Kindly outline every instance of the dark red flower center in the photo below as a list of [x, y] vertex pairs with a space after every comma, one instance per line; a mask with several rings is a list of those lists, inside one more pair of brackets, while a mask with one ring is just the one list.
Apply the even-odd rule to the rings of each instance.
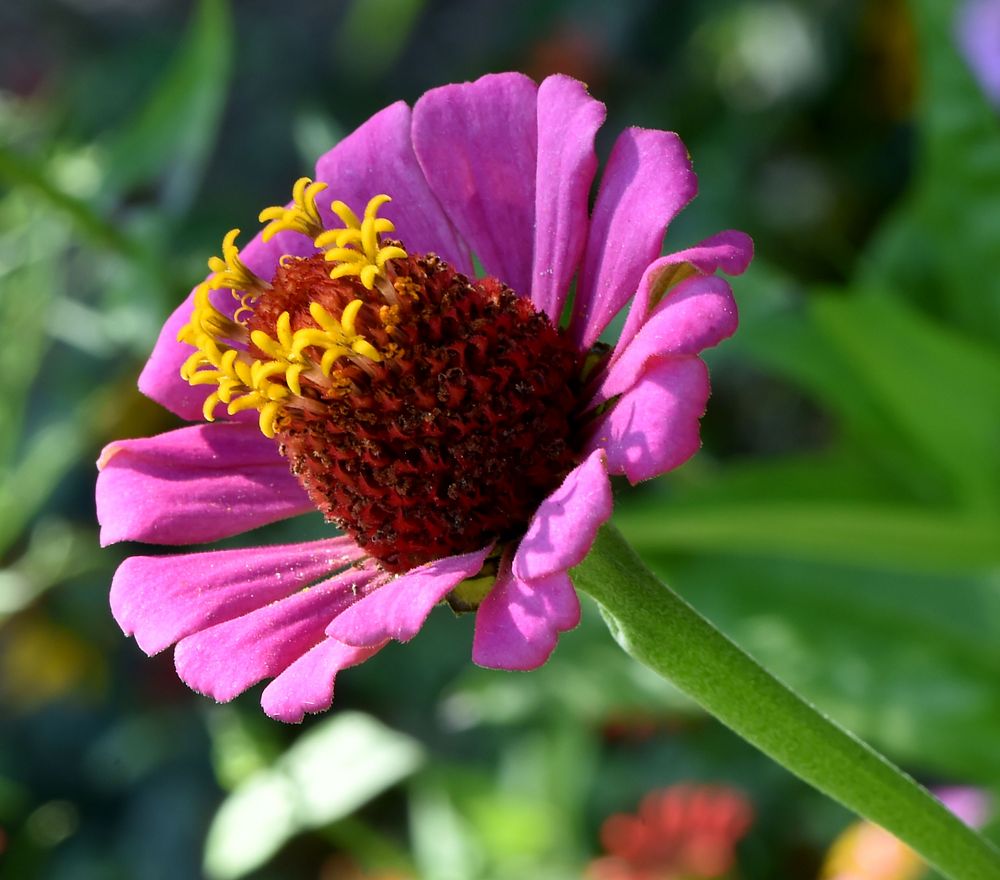
[[347, 532], [388, 571], [397, 572], [443, 556], [471, 551], [521, 533], [540, 502], [576, 464], [577, 408], [581, 390], [581, 357], [559, 329], [530, 303], [493, 277], [471, 281], [433, 254], [389, 261], [385, 274], [399, 300], [390, 306], [379, 289], [367, 290], [356, 277], [329, 278], [329, 265], [320, 254], [305, 259], [283, 259], [268, 291], [255, 303], [247, 327], [276, 337], [278, 318], [287, 311], [293, 331], [317, 326], [309, 306], [315, 302], [336, 318], [356, 299], [363, 302], [354, 319], [356, 330], [381, 354], [381, 360], [344, 356], [335, 359], [327, 381], [300, 380], [308, 408], [288, 408], [276, 421], [281, 453], [325, 518]]

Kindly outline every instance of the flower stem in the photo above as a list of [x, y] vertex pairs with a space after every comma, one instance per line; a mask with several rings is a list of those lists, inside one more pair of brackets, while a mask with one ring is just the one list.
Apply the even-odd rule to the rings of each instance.
[[793, 773], [853, 811], [887, 829], [918, 852], [930, 864], [952, 880], [997, 880], [1000, 876], [1000, 852], [964, 824], [915, 781], [782, 684], [650, 572], [615, 528], [603, 527], [587, 559], [574, 570], [574, 583], [597, 601], [616, 640], [631, 655], [683, 690], [723, 723]]

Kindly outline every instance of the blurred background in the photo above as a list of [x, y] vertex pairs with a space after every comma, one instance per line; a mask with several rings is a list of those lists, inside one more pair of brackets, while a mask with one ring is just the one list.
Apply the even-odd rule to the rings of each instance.
[[[94, 461], [105, 442], [174, 428], [173, 417], [139, 395], [134, 381], [163, 319], [198, 279], [229, 227], [254, 228], [259, 208], [280, 202], [321, 153], [380, 107], [437, 85], [507, 69], [579, 76], [610, 110], [598, 153], [629, 123], [680, 131], [693, 156], [701, 194], [668, 232], [669, 251], [731, 226], [752, 233], [759, 256], [735, 287], [743, 318], [739, 335], [711, 355], [714, 390], [700, 455], [668, 478], [620, 494], [615, 521], [655, 570], [780, 677], [930, 786], [961, 784], [1000, 792], [1000, 93], [1000, 24], [994, 25], [995, 53], [963, 57], [960, 22], [997, 2], [924, 0], [721, 0], [603, 3], [596, 0], [286, 0], [5, 0], [0, 7], [0, 802], [0, 878], [263, 878], [482, 880], [675, 877], [820, 878], [827, 851], [853, 818], [760, 755], [619, 651], [591, 607], [545, 668], [531, 675], [492, 673], [470, 664], [471, 622], [439, 609], [405, 654], [392, 647], [340, 678], [334, 711], [293, 728], [265, 719], [253, 691], [223, 707], [191, 693], [176, 680], [169, 651], [150, 661], [118, 631], [106, 604], [113, 569], [133, 548], [98, 549], [93, 503]], [[646, 846], [622, 814], [644, 805], [649, 830], [667, 798], [692, 830], [676, 845]], [[900, 853], [850, 877], [906, 880], [923, 874]], [[270, 528], [265, 541], [302, 540], [324, 532], [319, 518]], [[684, 842], [697, 837], [716, 858], [681, 864]], [[989, 41], [988, 24], [965, 28]]]

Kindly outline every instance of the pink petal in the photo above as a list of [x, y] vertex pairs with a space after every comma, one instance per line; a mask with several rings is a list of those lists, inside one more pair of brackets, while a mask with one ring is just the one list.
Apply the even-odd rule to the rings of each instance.
[[658, 305], [640, 331], [621, 351], [617, 359], [613, 361], [591, 405], [596, 405], [626, 392], [638, 382], [649, 362], [667, 355], [674, 356], [694, 355], [734, 334], [738, 324], [738, 312], [729, 284], [720, 277], [699, 275], [682, 282]]
[[139, 647], [149, 655], [159, 652], [183, 637], [221, 622], [238, 617], [291, 594], [315, 581], [363, 557], [364, 553], [349, 538], [338, 537], [309, 543], [164, 556], [127, 558], [119, 567], [112, 582], [110, 601], [113, 614], [126, 635], [134, 635]]
[[100, 458], [96, 492], [97, 514], [101, 527], [102, 546], [126, 539], [157, 544], [189, 544], [216, 540], [315, 509], [279, 454], [275, 443], [262, 435], [256, 425], [239, 422], [219, 423], [186, 427], [150, 438], [117, 441], [106, 446]]
[[700, 447], [699, 420], [704, 413], [710, 391], [707, 367], [699, 358], [691, 356], [650, 361], [640, 380], [616, 402], [609, 412], [599, 417], [586, 449], [604, 448], [607, 452], [608, 471], [612, 474], [625, 474], [633, 484], [658, 475], [677, 467], [693, 455]]
[[579, 283], [571, 330], [572, 337], [581, 349], [589, 349], [612, 319], [636, 291], [644, 269], [660, 254], [665, 230], [674, 217], [696, 194], [697, 182], [686, 149], [675, 133], [630, 127], [619, 136], [605, 169], [592, 217]]
[[989, 821], [993, 813], [993, 805], [989, 794], [984, 790], [970, 787], [957, 786], [932, 789], [932, 793], [940, 800], [943, 805], [953, 813], [964, 823], [973, 828], [981, 828]]
[[322, 640], [324, 630], [329, 621], [357, 600], [358, 595], [377, 573], [373, 570], [354, 569], [247, 614], [200, 631], [181, 640], [175, 650], [175, 663], [179, 677], [194, 690], [211, 696], [221, 702], [227, 701], [263, 679], [278, 675]]
[[588, 204], [590, 189], [597, 166], [594, 139], [606, 116], [606, 107], [589, 96], [583, 84], [562, 74], [545, 79], [538, 90], [537, 105], [538, 144], [535, 203], [534, 257], [532, 273], [531, 299], [537, 308], [546, 312], [555, 323], [559, 321], [571, 281], [582, 254], [588, 227]]
[[335, 677], [339, 671], [360, 664], [375, 654], [382, 647], [362, 648], [348, 646], [328, 637], [302, 655], [283, 671], [264, 689], [261, 699], [262, 708], [269, 717], [289, 723], [300, 723], [306, 713], [317, 713], [325, 711], [332, 705]]
[[1000, 109], [1000, 5], [994, 0], [966, 0], [960, 6], [956, 16], [956, 38], [961, 53], [987, 99]]
[[513, 670], [531, 670], [545, 663], [555, 648], [559, 633], [572, 629], [579, 623], [580, 609], [578, 598], [569, 576], [563, 571], [529, 582], [521, 580], [512, 573], [509, 562], [506, 558], [501, 565], [497, 581], [477, 612], [472, 656], [475, 663], [490, 668]]
[[595, 449], [538, 508], [515, 554], [512, 567], [517, 579], [532, 581], [562, 572], [580, 563], [587, 554], [599, 528], [610, 517], [612, 510], [612, 494], [605, 463], [605, 455], [603, 449]]
[[727, 230], [710, 237], [694, 247], [662, 257], [646, 268], [617, 343], [613, 360], [626, 347], [647, 320], [651, 303], [660, 298], [676, 280], [679, 272], [683, 272], [686, 264], [702, 275], [712, 275], [721, 268], [724, 273], [732, 276], [742, 274], [748, 267], [753, 255], [753, 243], [749, 236], [739, 231]]
[[411, 109], [403, 102], [397, 102], [376, 114], [318, 160], [315, 178], [330, 185], [319, 201], [328, 227], [338, 228], [344, 225], [326, 207], [335, 199], [343, 200], [360, 216], [371, 197], [384, 193], [394, 200], [380, 209], [380, 215], [392, 220], [397, 228], [389, 236], [399, 239], [410, 253], [437, 253], [465, 274], [471, 274], [472, 267], [467, 248], [456, 233], [430, 188], [418, 163], [411, 141]]
[[415, 105], [413, 113], [413, 147], [431, 188], [489, 276], [495, 276], [525, 297], [531, 289], [537, 137], [536, 101], [537, 85], [521, 73], [486, 75], [473, 83], [447, 85], [427, 92]]
[[463, 580], [478, 573], [491, 549], [492, 545], [475, 552], [443, 558], [421, 566], [387, 583], [346, 611], [330, 624], [326, 634], [349, 645], [370, 646], [378, 645], [389, 639], [405, 642], [413, 638], [422, 626], [434, 606]]
[[[179, 376], [180, 367], [195, 349], [191, 346], [177, 341], [177, 333], [189, 320], [193, 307], [192, 292], [168, 318], [139, 377], [138, 386], [142, 393], [181, 417], [193, 421], [201, 421], [203, 400], [213, 391], [209, 385], [191, 386]], [[316, 251], [310, 240], [296, 233], [282, 232], [265, 243], [259, 233], [240, 251], [241, 258], [250, 269], [269, 282], [273, 278], [278, 261], [285, 253], [303, 257]], [[228, 289], [221, 289], [213, 294], [213, 303], [224, 313], [231, 316], [238, 304]], [[224, 413], [224, 407], [220, 407], [218, 413]]]

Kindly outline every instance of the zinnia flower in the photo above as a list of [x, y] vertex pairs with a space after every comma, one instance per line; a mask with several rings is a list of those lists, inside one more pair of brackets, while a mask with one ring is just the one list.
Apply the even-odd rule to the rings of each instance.
[[735, 845], [748, 832], [753, 820], [753, 811], [745, 797], [737, 791], [723, 786], [688, 785], [681, 784], [652, 792], [643, 799], [636, 815], [616, 814], [606, 819], [601, 829], [601, 840], [608, 855], [592, 862], [586, 873], [588, 880], [691, 880], [698, 878], [721, 878], [735, 865]]
[[[733, 333], [738, 317], [729, 286], [715, 272], [741, 273], [750, 261], [751, 243], [741, 232], [723, 232], [687, 250], [660, 258], [664, 230], [697, 190], [686, 149], [674, 133], [630, 128], [614, 144], [591, 212], [588, 199], [597, 164], [593, 143], [606, 111], [576, 80], [555, 75], [538, 84], [509, 72], [429, 91], [411, 108], [401, 101], [380, 111], [318, 161], [314, 178], [297, 181], [289, 204], [263, 210], [264, 229], [241, 251], [231, 230], [207, 277], [169, 319], [139, 380], [140, 390], [184, 419], [209, 421], [153, 437], [111, 443], [100, 456], [97, 501], [103, 544], [124, 540], [173, 545], [211, 542], [317, 509], [346, 534], [311, 543], [127, 558], [115, 575], [110, 600], [117, 621], [149, 655], [175, 644], [177, 673], [193, 688], [224, 702], [265, 678], [264, 710], [288, 722], [330, 707], [335, 673], [370, 657], [391, 639], [409, 641], [442, 599], [458, 611], [477, 611], [472, 659], [488, 668], [531, 669], [548, 659], [559, 633], [577, 625], [580, 607], [568, 571], [583, 559], [612, 506], [609, 474], [639, 482], [677, 467], [696, 451], [710, 382], [698, 353]], [[598, 338], [632, 298], [618, 344], [611, 350]]]

